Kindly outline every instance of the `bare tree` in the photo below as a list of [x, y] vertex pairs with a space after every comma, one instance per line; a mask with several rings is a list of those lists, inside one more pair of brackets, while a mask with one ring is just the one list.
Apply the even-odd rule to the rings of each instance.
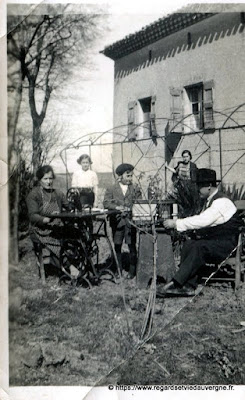
[[[52, 92], [70, 78], [74, 66], [78, 64], [83, 68], [88, 59], [88, 50], [92, 43], [101, 33], [100, 23], [102, 18], [100, 14], [82, 14], [34, 15], [30, 15], [20, 21], [20, 17], [9, 17], [9, 23], [10, 31], [8, 35], [8, 47], [9, 63], [19, 63], [20, 69], [17, 80], [16, 89], [19, 96], [16, 100], [21, 100], [23, 85], [26, 81], [27, 87], [30, 111], [32, 122], [32, 161], [34, 173], [40, 164], [42, 152], [41, 143], [43, 144], [41, 128], [46, 116], [48, 106]], [[13, 117], [9, 124], [10, 135], [14, 143], [14, 131], [16, 128], [16, 119], [18, 119], [19, 105], [19, 101], [16, 101], [15, 106], [18, 110], [13, 110]]]
[[48, 106], [52, 95], [57, 88], [61, 89], [69, 81], [74, 67], [81, 65], [81, 75], [83, 70], [89, 62], [89, 54], [90, 48], [95, 41], [105, 30], [103, 20], [105, 16], [100, 13], [91, 12], [78, 13], [64, 13], [68, 7], [60, 4], [53, 7], [49, 6], [44, 13], [37, 12], [29, 15], [9, 15], [8, 20], [8, 80], [9, 98], [8, 119], [9, 153], [10, 176], [14, 173], [15, 178], [10, 184], [10, 194], [12, 198], [11, 228], [13, 241], [11, 247], [10, 258], [14, 263], [18, 263], [18, 211], [20, 195], [20, 180], [18, 172], [21, 164], [20, 159], [21, 144], [26, 142], [19, 134], [18, 122], [20, 118], [20, 113], [23, 94], [28, 91], [29, 114], [32, 122], [31, 135], [32, 158], [31, 162], [33, 174], [35, 173], [39, 165], [48, 160], [52, 154], [48, 154], [57, 142], [59, 132], [52, 130], [52, 135], [43, 129], [43, 123], [47, 115]]
[[[52, 163], [53, 159], [59, 154], [61, 150], [63, 145], [64, 136], [64, 128], [58, 123], [56, 122], [48, 127], [47, 125], [42, 129], [42, 133], [39, 138], [39, 143], [37, 144], [41, 150], [40, 157], [40, 165], [48, 164]], [[28, 167], [28, 169], [32, 170], [32, 132], [25, 129], [18, 129], [17, 134], [20, 143], [22, 143], [21, 151], [22, 153], [22, 157]]]

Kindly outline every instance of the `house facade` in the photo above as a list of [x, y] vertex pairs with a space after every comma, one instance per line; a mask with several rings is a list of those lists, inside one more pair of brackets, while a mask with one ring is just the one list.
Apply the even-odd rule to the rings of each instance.
[[114, 60], [114, 138], [113, 159], [116, 166], [120, 161], [136, 164], [136, 175], [143, 173], [144, 186], [158, 172], [165, 190], [171, 180], [171, 173], [165, 167], [165, 163], [173, 168], [181, 158], [181, 154], [184, 149], [190, 150], [194, 160], [199, 168], [212, 168], [216, 170], [218, 178], [228, 185], [236, 182], [239, 186], [244, 183], [245, 139], [245, 12], [209, 12], [201, 13], [179, 12], [158, 20], [135, 33], [105, 48], [101, 53]]

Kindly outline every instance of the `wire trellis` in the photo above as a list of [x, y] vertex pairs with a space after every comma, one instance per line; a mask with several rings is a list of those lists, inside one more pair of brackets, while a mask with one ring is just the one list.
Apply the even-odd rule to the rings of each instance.
[[[67, 176], [72, 175], [67, 166], [68, 152], [88, 147], [89, 154], [91, 155], [92, 148], [104, 148], [105, 152], [107, 146], [112, 146], [112, 155], [115, 152], [121, 154], [117, 158], [118, 162], [124, 162], [126, 152], [129, 159], [128, 150], [130, 147], [130, 156], [134, 162], [135, 172], [139, 175], [146, 172], [155, 175], [161, 173], [165, 186], [165, 193], [167, 193], [168, 176], [165, 170], [164, 165], [166, 161], [166, 151], [170, 152], [172, 160], [176, 159], [176, 155], [183, 144], [188, 137], [194, 138], [188, 141], [188, 149], [192, 152], [194, 163], [199, 160], [207, 153], [211, 159], [211, 154], [220, 153], [240, 152], [234, 160], [224, 163], [221, 154], [219, 162], [220, 178], [222, 181], [234, 166], [245, 156], [245, 135], [243, 140], [241, 134], [245, 133], [245, 120], [241, 120], [240, 113], [245, 111], [245, 102], [232, 108], [222, 111], [218, 110], [214, 112], [215, 127], [212, 134], [219, 134], [219, 142], [210, 144], [210, 136], [204, 129], [196, 130], [187, 123], [191, 114], [183, 116], [179, 121], [174, 121], [170, 118], [166, 117], [160, 117], [155, 119], [155, 125], [156, 131], [153, 136], [150, 123], [146, 121], [135, 125], [133, 130], [137, 131], [140, 130], [145, 132], [144, 138], [135, 136], [134, 140], [131, 140], [128, 135], [128, 130], [129, 126], [127, 124], [118, 126], [103, 132], [92, 132], [86, 134], [65, 146], [60, 153], [60, 157], [65, 167]], [[226, 145], [225, 150], [222, 146], [222, 141], [221, 132], [226, 132], [230, 130], [235, 131], [239, 134], [240, 143], [235, 141], [232, 149]], [[168, 140], [172, 133], [176, 133], [176, 130], [180, 135], [178, 146], [174, 149], [169, 145]], [[142, 169], [142, 160], [150, 161], [148, 163], [144, 162], [144, 169]], [[229, 167], [227, 171], [223, 174], [223, 167]], [[114, 174], [114, 160], [113, 158], [112, 163], [112, 169]], [[67, 180], [67, 190], [68, 188], [68, 178]], [[172, 126], [171, 130], [168, 126]]]

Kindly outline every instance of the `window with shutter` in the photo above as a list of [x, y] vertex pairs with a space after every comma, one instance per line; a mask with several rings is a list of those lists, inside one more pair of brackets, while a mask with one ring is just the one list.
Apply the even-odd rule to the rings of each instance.
[[135, 115], [137, 103], [136, 101], [131, 101], [133, 102], [129, 102], [128, 107], [128, 140], [131, 141], [136, 140], [137, 133], [136, 132], [136, 115]]
[[171, 110], [170, 108], [171, 116], [170, 124], [169, 128], [170, 132], [173, 132], [182, 133], [182, 122], [181, 124], [182, 116], [182, 90], [178, 88], [170, 88], [171, 102]]
[[156, 96], [153, 96], [144, 98], [138, 100], [139, 105], [137, 118], [138, 118], [137, 138], [139, 139], [152, 137], [156, 137], [157, 135], [156, 131], [155, 116], [155, 110]]
[[202, 82], [193, 85], [187, 86], [184, 89], [183, 95], [184, 111], [184, 132], [187, 133], [191, 132], [200, 131], [203, 127], [203, 86]]
[[203, 113], [204, 131], [207, 132], [214, 132], [215, 128], [214, 118], [213, 107], [213, 94], [214, 82], [212, 81], [207, 81], [209, 82], [204, 82], [203, 87]]
[[200, 82], [196, 84], [184, 87], [183, 97], [184, 111], [185, 118], [184, 121], [184, 132], [186, 133], [204, 130], [205, 133], [214, 132], [213, 102], [213, 81], [206, 82]]

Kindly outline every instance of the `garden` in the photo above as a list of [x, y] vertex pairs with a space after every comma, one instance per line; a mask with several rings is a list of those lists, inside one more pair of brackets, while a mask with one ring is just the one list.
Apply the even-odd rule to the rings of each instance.
[[245, 354], [244, 345], [245, 323], [244, 311], [245, 307], [245, 291], [244, 284], [236, 293], [230, 283], [212, 283], [200, 288], [198, 295], [192, 298], [156, 298], [151, 332], [146, 339], [142, 338], [142, 327], [151, 289], [138, 289], [136, 279], [128, 280], [124, 277], [116, 283], [110, 279], [103, 279], [91, 288], [85, 286], [73, 286], [69, 284], [60, 284], [56, 274], [47, 277], [45, 287], [41, 284], [30, 239], [28, 237], [20, 241], [21, 259], [18, 266], [9, 265], [9, 366], [10, 386], [69, 386], [74, 385], [89, 386], [115, 384], [224, 384], [240, 385], [244, 384], [245, 372]]

